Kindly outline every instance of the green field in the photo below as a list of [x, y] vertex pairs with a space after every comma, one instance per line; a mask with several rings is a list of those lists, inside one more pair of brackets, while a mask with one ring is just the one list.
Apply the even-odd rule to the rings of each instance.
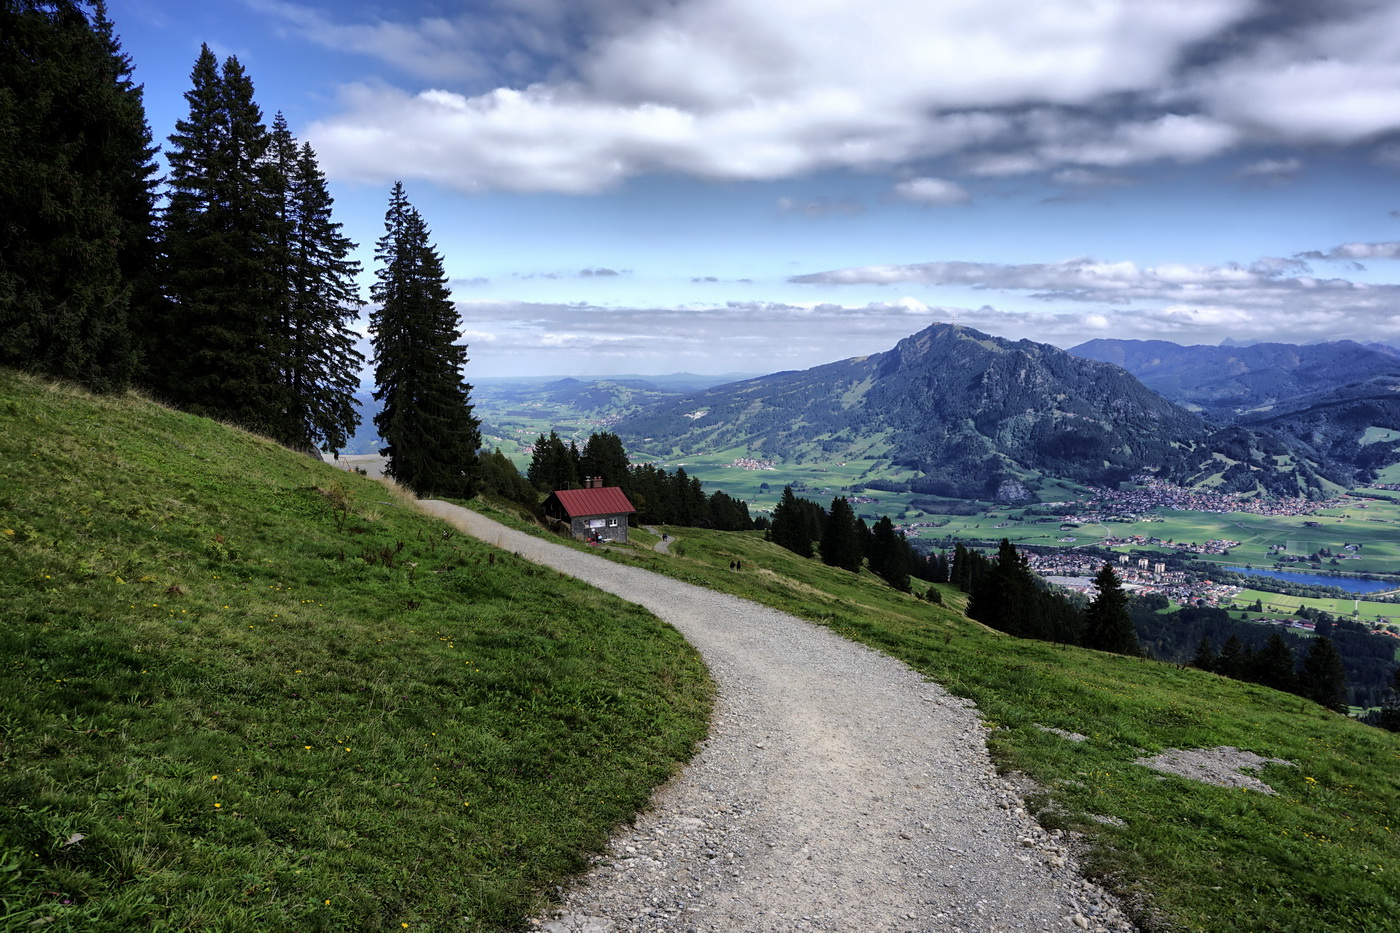
[[675, 631], [636, 607], [452, 532], [385, 485], [339, 471], [267, 441], [131, 397], [95, 398], [0, 371], [0, 660], [0, 929], [8, 931], [517, 931], [690, 754], [705, 733], [712, 687], [697, 654]]
[[1254, 605], [1257, 600], [1262, 604], [1266, 615], [1293, 615], [1300, 606], [1327, 612], [1339, 618], [1354, 618], [1361, 622], [1400, 625], [1400, 604], [1360, 600], [1311, 598], [1285, 595], [1247, 588], [1234, 598], [1233, 605], [1242, 609]]

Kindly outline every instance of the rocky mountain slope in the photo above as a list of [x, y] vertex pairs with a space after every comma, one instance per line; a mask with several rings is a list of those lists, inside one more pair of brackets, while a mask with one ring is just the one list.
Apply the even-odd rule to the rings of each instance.
[[1272, 434], [1297, 459], [1321, 465], [1332, 476], [1346, 482], [1369, 481], [1378, 469], [1400, 460], [1400, 441], [1390, 439], [1400, 430], [1400, 357], [1392, 347], [1344, 341], [1309, 345], [1261, 344], [1250, 346], [1181, 346], [1164, 341], [1095, 340], [1070, 349], [1077, 356], [1118, 364], [1169, 399], [1198, 409], [1213, 422], [1239, 425], [1256, 439]]
[[1278, 439], [1237, 429], [1228, 437], [1230, 456], [1218, 449], [1210, 423], [1154, 392], [1118, 365], [1077, 357], [1047, 344], [1006, 340], [952, 324], [934, 324], [882, 353], [720, 386], [661, 405], [621, 422], [616, 429], [628, 442], [675, 456], [733, 449], [754, 457], [784, 459], [886, 457], [921, 474], [910, 486], [913, 491], [969, 498], [1028, 499], [1043, 477], [1057, 477], [1085, 483], [1114, 483], [1146, 468], [1170, 477], [1246, 491], [1262, 489], [1280, 493], [1317, 493], [1326, 486], [1324, 467], [1282, 450]]

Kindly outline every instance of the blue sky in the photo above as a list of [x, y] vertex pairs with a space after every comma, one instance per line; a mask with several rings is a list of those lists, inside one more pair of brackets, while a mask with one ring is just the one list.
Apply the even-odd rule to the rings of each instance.
[[1100, 336], [1183, 342], [1352, 340], [1400, 343], [1400, 3], [1347, 0], [1036, 0], [480, 0], [470, 3], [259, 0], [109, 0], [109, 13], [144, 86], [152, 132], [162, 143], [188, 109], [183, 97], [201, 43], [244, 64], [268, 121], [280, 109], [297, 137], [316, 148], [347, 234], [360, 243], [366, 297], [389, 188], [398, 179], [429, 223], [452, 280], [474, 377], [622, 373], [768, 373], [877, 352], [935, 321], [956, 321], [998, 335], [1070, 346]]

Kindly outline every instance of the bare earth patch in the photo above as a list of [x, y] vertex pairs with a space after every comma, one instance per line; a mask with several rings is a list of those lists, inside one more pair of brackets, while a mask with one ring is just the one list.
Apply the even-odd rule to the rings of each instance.
[[1203, 782], [1231, 788], [1245, 788], [1272, 795], [1275, 791], [1256, 776], [1244, 772], [1257, 770], [1268, 764], [1279, 764], [1293, 766], [1292, 762], [1275, 758], [1267, 758], [1229, 746], [1205, 749], [1169, 749], [1155, 756], [1136, 759], [1135, 763], [1160, 771]]

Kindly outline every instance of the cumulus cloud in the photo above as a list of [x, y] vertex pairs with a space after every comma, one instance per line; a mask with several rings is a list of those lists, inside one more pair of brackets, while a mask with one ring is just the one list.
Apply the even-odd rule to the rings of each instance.
[[1267, 35], [1250, 47], [1194, 74], [1181, 91], [1199, 96], [1208, 113], [1258, 137], [1296, 142], [1352, 143], [1392, 132], [1400, 125], [1400, 8], [1393, 4], [1336, 3], [1327, 17], [1311, 17], [1296, 24], [1291, 30]]
[[894, 187], [895, 194], [902, 199], [926, 205], [949, 205], [965, 203], [970, 200], [970, 195], [964, 188], [954, 182], [940, 178], [926, 177], [918, 177], [901, 182]]
[[[1208, 67], [1185, 67], [1192, 50], [1247, 21], [1256, 8], [1250, 0], [1099, 0], [1046, 0], [1029, 6], [1020, 0], [829, 0], [621, 2], [588, 0], [577, 14], [557, 0], [517, 4], [492, 3], [438, 19], [344, 23], [290, 0], [244, 0], [321, 44], [390, 61], [433, 85], [417, 88], [368, 83], [343, 88], [340, 110], [307, 131], [329, 172], [369, 182], [412, 174], [461, 189], [597, 191], [632, 175], [663, 171], [726, 179], [777, 179], [826, 168], [878, 169], [945, 155], [963, 155], [969, 173], [996, 176], [1077, 166], [1115, 168], [1158, 159], [1190, 161], [1208, 158], [1249, 141], [1261, 121], [1231, 106], [1228, 84], [1240, 78], [1257, 82], [1346, 42], [1346, 28], [1243, 44]], [[1400, 126], [1400, 112], [1391, 107], [1378, 39], [1368, 43], [1365, 69], [1346, 72], [1367, 91], [1352, 87], [1344, 98]], [[948, 203], [954, 189], [935, 190], [930, 180], [923, 190], [912, 180], [905, 195], [927, 203]], [[485, 88], [477, 76], [494, 66], [501, 83]]]
[[821, 217], [831, 215], [855, 215], [863, 212], [866, 208], [860, 200], [849, 198], [834, 199], [822, 197], [804, 200], [800, 200], [788, 197], [778, 198], [777, 206], [780, 212], [801, 214], [811, 217]]

